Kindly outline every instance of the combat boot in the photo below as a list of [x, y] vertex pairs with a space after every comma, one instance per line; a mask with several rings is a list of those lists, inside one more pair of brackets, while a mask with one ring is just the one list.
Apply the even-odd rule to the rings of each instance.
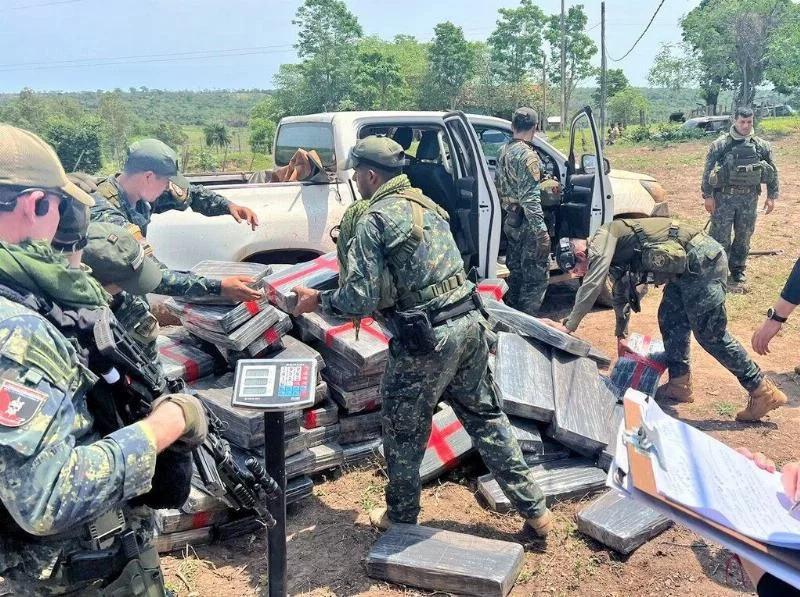
[[387, 530], [392, 526], [392, 522], [388, 516], [388, 509], [385, 507], [372, 508], [369, 515], [370, 523], [375, 527], [383, 531]]
[[538, 517], [527, 519], [526, 523], [535, 533], [540, 538], [546, 538], [549, 532], [553, 530], [553, 519], [552, 512], [547, 508], [544, 513]]
[[765, 377], [756, 389], [750, 392], [749, 399], [747, 407], [736, 415], [736, 420], [744, 422], [751, 421], [758, 421], [769, 412], [787, 404], [788, 400], [787, 396], [769, 379]]
[[655, 400], [666, 399], [671, 399], [685, 403], [690, 403], [694, 401], [692, 394], [692, 385], [691, 372], [673, 379], [671, 377], [668, 382], [657, 389], [655, 396]]

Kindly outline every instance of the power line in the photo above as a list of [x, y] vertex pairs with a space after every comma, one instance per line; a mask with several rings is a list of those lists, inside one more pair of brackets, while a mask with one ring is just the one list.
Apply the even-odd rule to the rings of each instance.
[[615, 62], [619, 62], [623, 60], [632, 52], [651, 26], [655, 18], [666, 0], [661, 0], [650, 20], [642, 32], [633, 44], [631, 48], [620, 58], [616, 59], [610, 56], [606, 56], [610, 59]]
[[5, 72], [21, 70], [40, 70], [70, 68], [86, 68], [115, 65], [136, 64], [159, 62], [174, 62], [199, 59], [289, 52], [294, 51], [292, 45], [285, 45], [262, 46], [216, 50], [197, 51], [162, 54], [150, 54], [118, 57], [105, 59], [78, 59], [50, 62], [12, 63], [0, 64], [0, 72]]

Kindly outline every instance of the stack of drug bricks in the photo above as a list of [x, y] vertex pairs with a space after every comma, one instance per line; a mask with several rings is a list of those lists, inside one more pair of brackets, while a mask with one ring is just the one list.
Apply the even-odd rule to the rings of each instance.
[[[629, 340], [629, 352], [618, 359], [609, 377], [599, 373], [612, 363], [585, 341], [550, 328], [536, 319], [508, 307], [498, 297], [482, 292], [491, 325], [497, 336], [490, 362], [503, 410], [507, 413], [515, 436], [549, 504], [565, 500], [581, 500], [602, 493], [578, 513], [578, 528], [589, 537], [625, 555], [668, 528], [671, 522], [654, 511], [612, 491], [604, 492], [606, 473], [617, 443], [616, 438], [622, 419], [621, 397], [630, 386], [654, 393], [663, 364], [663, 348], [658, 340], [634, 334]], [[395, 525], [375, 543], [367, 559], [368, 574], [375, 578], [437, 591], [505, 597], [511, 589], [523, 563], [522, 546], [511, 542], [497, 541], [415, 525]], [[507, 512], [513, 508], [490, 473], [476, 479], [478, 499], [495, 512]], [[456, 463], [472, 449], [468, 435], [464, 441], [452, 444], [447, 458]], [[444, 407], [434, 417], [450, 421], [452, 410]], [[433, 437], [448, 436], [449, 429], [434, 425]]]
[[[323, 366], [320, 355], [297, 340], [285, 335], [291, 328], [290, 317], [274, 307], [265, 299], [235, 304], [226, 303], [220, 296], [190, 301], [167, 299], [165, 307], [180, 320], [182, 325], [163, 329], [157, 341], [161, 364], [168, 378], [182, 377], [188, 384], [189, 391], [197, 395], [223, 422], [223, 437], [229, 442], [242, 470], [249, 451], [259, 452], [263, 461], [264, 428], [262, 412], [231, 408], [233, 373], [229, 371], [240, 358], [285, 358], [314, 357]], [[157, 548], [161, 551], [178, 549], [189, 543], [196, 545], [253, 531], [263, 527], [250, 513], [234, 510], [228, 500], [207, 493], [199, 476], [195, 474], [189, 499], [181, 508], [156, 511]], [[313, 483], [306, 473], [310, 471], [311, 457], [305, 449], [305, 438], [300, 435], [300, 412], [287, 414], [286, 431], [286, 452], [292, 462], [287, 462], [287, 502], [292, 503], [312, 494]], [[218, 279], [235, 274], [252, 276], [256, 288], [263, 288], [265, 278], [271, 271], [271, 265], [203, 261], [191, 269], [193, 273]], [[319, 400], [325, 400], [328, 387], [319, 379], [316, 394]]]

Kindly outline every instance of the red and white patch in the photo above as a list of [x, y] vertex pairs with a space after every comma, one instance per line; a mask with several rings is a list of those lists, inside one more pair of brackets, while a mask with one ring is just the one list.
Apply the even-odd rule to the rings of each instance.
[[0, 384], [0, 426], [11, 427], [19, 427], [30, 421], [37, 413], [47, 398], [46, 394], [9, 380], [3, 380]]

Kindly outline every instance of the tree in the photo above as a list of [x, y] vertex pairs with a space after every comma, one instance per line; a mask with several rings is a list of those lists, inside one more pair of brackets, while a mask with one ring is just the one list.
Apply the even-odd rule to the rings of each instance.
[[434, 39], [429, 51], [429, 67], [423, 87], [425, 91], [422, 97], [423, 108], [436, 109], [448, 108], [455, 109], [463, 86], [469, 78], [473, 67], [475, 58], [474, 50], [465, 38], [462, 29], [449, 21], [435, 26], [434, 31]]
[[[606, 72], [606, 100], [608, 101], [620, 91], [630, 86], [630, 84], [622, 69], [608, 69]], [[593, 100], [596, 106], [599, 106], [601, 102], [601, 75], [598, 73], [597, 80], [598, 87], [592, 95]]]
[[648, 73], [648, 82], [652, 87], [670, 89], [676, 91], [696, 84], [700, 75], [700, 66], [697, 59], [692, 54], [692, 47], [685, 43], [679, 44], [662, 44]]
[[800, 87], [800, 6], [793, 3], [788, 9], [785, 17], [772, 34], [767, 50], [767, 60], [768, 64], [765, 74], [767, 79], [771, 81], [778, 92], [787, 94]]
[[417, 109], [419, 104], [419, 98], [428, 67], [428, 44], [420, 43], [413, 36], [397, 35], [391, 43], [375, 37], [366, 37], [361, 39], [358, 46], [359, 56], [372, 52], [377, 52], [395, 65], [400, 75], [401, 81], [399, 85], [392, 85], [387, 88], [386, 109], [402, 110]]
[[618, 92], [608, 103], [608, 110], [611, 122], [621, 122], [626, 125], [634, 121], [639, 118], [640, 112], [646, 112], [648, 107], [648, 102], [643, 93], [639, 90], [630, 86]]
[[[574, 90], [579, 82], [595, 74], [596, 70], [591, 64], [591, 59], [598, 51], [595, 44], [585, 31], [588, 20], [582, 4], [570, 6], [565, 17], [565, 27], [566, 93], [566, 107], [568, 107]], [[552, 84], [561, 85], [560, 61], [561, 53], [561, 28], [559, 15], [551, 15], [544, 35], [550, 46], [550, 57], [549, 76]]]
[[386, 56], [378, 51], [362, 51], [359, 55], [355, 75], [355, 88], [354, 92], [355, 102], [361, 109], [371, 110], [376, 109], [385, 110], [389, 108], [390, 97], [403, 83], [403, 79], [397, 64], [393, 58]]
[[262, 118], [253, 118], [250, 122], [249, 128], [250, 130], [249, 141], [251, 149], [254, 153], [267, 155], [271, 153], [276, 129], [276, 125], [273, 121]]
[[332, 110], [344, 98], [351, 94], [352, 86], [352, 76], [356, 62], [357, 42], [363, 35], [361, 26], [342, 0], [306, 0], [298, 10], [292, 23], [299, 26], [298, 42], [295, 46], [299, 57], [303, 59], [302, 72], [307, 79], [307, 91], [314, 94], [317, 108], [325, 111]]
[[153, 132], [154, 137], [162, 141], [173, 149], [177, 150], [178, 147], [183, 145], [188, 142], [188, 136], [181, 125], [173, 122], [160, 122], [155, 128]]
[[227, 126], [220, 123], [208, 125], [203, 128], [206, 146], [211, 147], [216, 147], [218, 152], [222, 148], [224, 152], [222, 163], [222, 169], [225, 170], [228, 149], [231, 143], [231, 137]]
[[712, 2], [704, 0], [681, 20], [684, 40], [698, 53], [704, 79], [721, 88], [730, 88], [736, 91], [735, 101], [736, 105], [752, 105], [756, 87], [764, 82], [765, 75], [769, 68], [770, 47], [775, 47], [775, 33], [786, 31], [777, 25], [791, 19], [796, 10], [790, 0], [716, 0]]
[[542, 31], [547, 20], [543, 11], [530, 0], [521, 0], [518, 8], [502, 8], [498, 10], [500, 18], [495, 29], [487, 40], [491, 51], [491, 59], [501, 83], [514, 84], [530, 80], [532, 70], [542, 68]]
[[49, 117], [42, 130], [43, 139], [52, 145], [64, 167], [68, 171], [81, 170], [93, 174], [102, 168], [102, 122], [94, 116], [78, 121], [73, 120], [61, 115]]
[[121, 165], [124, 151], [128, 144], [128, 135], [133, 119], [130, 110], [117, 93], [106, 92], [101, 95], [98, 112], [103, 124], [104, 134], [112, 159], [117, 165]]

